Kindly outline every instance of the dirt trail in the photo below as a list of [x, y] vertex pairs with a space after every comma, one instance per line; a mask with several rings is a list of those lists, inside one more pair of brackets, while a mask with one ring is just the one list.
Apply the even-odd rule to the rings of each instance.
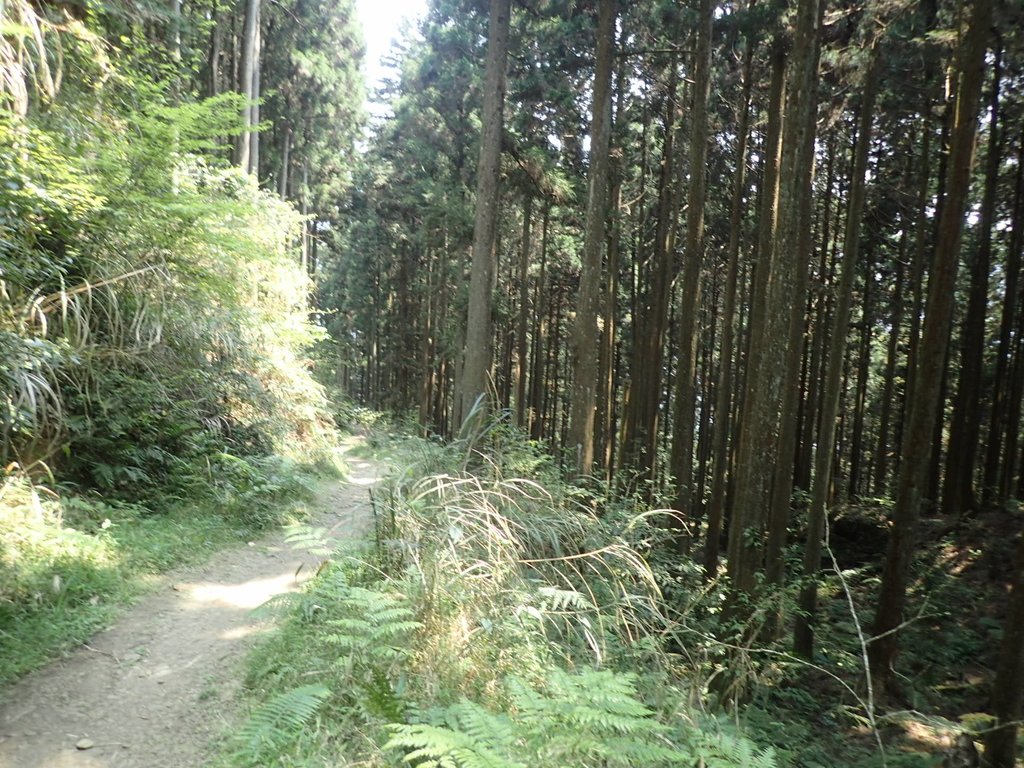
[[[101, 633], [65, 658], [23, 679], [0, 695], [0, 768], [195, 768], [201, 766], [225, 728], [235, 721], [243, 655], [267, 624], [252, 617], [251, 610], [277, 594], [296, 589], [315, 569], [305, 566], [296, 577], [299, 564], [314, 565], [317, 558], [290, 548], [281, 534], [217, 554], [207, 563], [167, 574], [157, 591], [129, 610], [116, 626]], [[350, 460], [350, 482], [323, 485], [314, 506], [313, 524], [327, 527], [336, 540], [361, 534], [372, 518], [368, 489], [377, 479], [377, 467], [367, 461]]]

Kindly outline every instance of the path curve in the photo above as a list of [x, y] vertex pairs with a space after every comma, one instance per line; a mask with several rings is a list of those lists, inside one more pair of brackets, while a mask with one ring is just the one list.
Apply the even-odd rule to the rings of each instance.
[[[215, 554], [207, 563], [167, 573], [157, 590], [128, 611], [115, 626], [99, 634], [67, 657], [31, 674], [3, 692], [0, 702], [0, 768], [198, 768], [235, 717], [244, 656], [253, 641], [268, 625], [252, 616], [250, 611], [276, 594], [294, 590], [315, 571], [316, 557], [289, 547], [281, 533], [265, 539]], [[368, 488], [377, 483], [378, 467], [367, 461], [349, 460], [349, 481], [322, 485], [314, 503], [311, 524], [326, 527], [334, 539], [358, 536], [369, 527], [372, 517]]]

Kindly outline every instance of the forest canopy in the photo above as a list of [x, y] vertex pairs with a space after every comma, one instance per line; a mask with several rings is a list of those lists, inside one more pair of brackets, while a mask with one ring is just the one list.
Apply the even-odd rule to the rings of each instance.
[[[513, 764], [524, 743], [539, 762], [559, 748], [547, 729], [565, 701], [623, 710], [621, 721], [595, 722], [575, 760], [631, 764], [607, 745], [620, 736], [642, 765], [710, 755], [725, 765], [775, 762], [774, 753], [729, 735], [727, 759], [701, 740], [659, 751], [622, 734], [668, 744], [662, 720], [676, 703], [642, 699], [651, 681], [689, 669], [700, 706], [782, 712], [789, 729], [806, 716], [862, 724], [879, 743], [900, 712], [925, 711], [990, 766], [1013, 768], [1024, 696], [1024, 443], [1020, 424], [1024, 399], [1024, 10], [1014, 0], [715, 0], [432, 0], [414, 35], [393, 50], [394, 76], [376, 96], [388, 109], [368, 121], [361, 35], [352, 0], [178, 0], [72, 4], [4, 0], [0, 15], [0, 513], [0, 620], [18, 623], [40, 613], [58, 547], [28, 551], [24, 529], [56, 543], [72, 523], [88, 530], [117, 509], [135, 524], [197, 500], [256, 527], [280, 521], [278, 500], [295, 494], [293, 464], [329, 458], [333, 429], [355, 403], [385, 412], [428, 441], [438, 473], [397, 479], [388, 502], [393, 536], [379, 535], [376, 570], [338, 571], [316, 587], [344, 622], [381, 621], [408, 645], [379, 652], [342, 633], [354, 660], [343, 673], [379, 707], [364, 716], [387, 734], [376, 747], [453, 765], [464, 735]], [[439, 616], [492, 638], [480, 617], [456, 610], [451, 594], [481, 596], [513, 615], [524, 606], [599, 621], [618, 608], [612, 630], [568, 630], [563, 664], [546, 628], [485, 647], [502, 659], [529, 648], [536, 674], [480, 682], [492, 709], [455, 700], [475, 684], [470, 673], [431, 710], [402, 700], [404, 666], [429, 657]], [[479, 553], [457, 514], [467, 502], [522, 535]], [[584, 554], [624, 553], [629, 569], [599, 558], [591, 582], [547, 565]], [[311, 716], [329, 698], [326, 688], [296, 686], [291, 703]], [[429, 562], [387, 550], [409, 536], [431, 551]], [[416, 584], [410, 562], [449, 581]], [[750, 714], [753, 729], [767, 742], [773, 725]], [[537, 718], [508, 723], [497, 704]], [[464, 575], [491, 572], [493, 593]], [[636, 594], [655, 618], [634, 618]], [[803, 753], [793, 764], [835, 762]], [[584, 664], [580, 646], [602, 650]]]

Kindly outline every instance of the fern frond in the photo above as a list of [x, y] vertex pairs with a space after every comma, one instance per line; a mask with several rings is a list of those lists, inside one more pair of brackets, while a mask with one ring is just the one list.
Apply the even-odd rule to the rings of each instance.
[[547, 599], [549, 610], [560, 611], [569, 609], [576, 610], [594, 610], [595, 606], [588, 596], [576, 590], [561, 589], [553, 586], [544, 586], [538, 589], [538, 594], [542, 597]]
[[372, 619], [377, 623], [394, 622], [413, 618], [414, 614], [410, 608], [404, 605], [399, 605], [372, 612]]
[[297, 737], [316, 714], [323, 702], [331, 695], [331, 691], [323, 685], [307, 685], [284, 692], [273, 697], [252, 713], [248, 721], [238, 732], [238, 739], [244, 744], [243, 750], [254, 757], [266, 748], [289, 741]]
[[372, 630], [373, 626], [370, 622], [364, 619], [349, 617], [332, 619], [326, 622], [326, 626], [338, 631], [354, 635], [364, 635], [368, 633]]
[[402, 762], [422, 768], [428, 766], [459, 768], [526, 768], [525, 764], [507, 758], [488, 746], [486, 742], [472, 735], [440, 726], [426, 724], [404, 725], [389, 725], [391, 736], [385, 744], [383, 749], [403, 752]]
[[535, 688], [513, 677], [507, 681], [516, 717], [527, 735], [527, 742], [534, 746], [539, 764], [567, 766], [598, 763], [608, 766], [659, 766], [691, 760], [691, 753], [670, 743], [667, 738], [669, 728], [654, 717], [654, 713], [637, 698], [636, 676], [604, 670], [584, 670], [576, 674], [553, 668], [543, 688]]
[[252, 610], [251, 615], [256, 618], [279, 619], [292, 614], [301, 612], [304, 605], [309, 599], [307, 595], [293, 592], [284, 592], [274, 596]]
[[758, 749], [753, 742], [727, 724], [713, 720], [690, 734], [690, 747], [695, 755], [701, 759], [708, 768], [776, 768], [777, 763], [774, 748]]
[[363, 695], [358, 699], [358, 703], [362, 710], [373, 718], [382, 719], [386, 722], [401, 722], [406, 719], [408, 707], [385, 674], [379, 670], [373, 670], [368, 678], [360, 684], [359, 688]]
[[285, 541], [294, 549], [300, 549], [318, 557], [326, 557], [332, 553], [333, 548], [327, 534], [327, 529], [323, 527], [317, 527], [302, 523], [290, 524], [285, 529]]

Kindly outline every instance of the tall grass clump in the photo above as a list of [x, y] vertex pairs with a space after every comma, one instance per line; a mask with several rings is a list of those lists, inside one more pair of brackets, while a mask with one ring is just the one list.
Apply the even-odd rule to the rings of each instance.
[[[305, 594], [275, 601], [288, 617], [278, 634], [257, 649], [247, 683], [254, 699], [254, 716], [223, 761], [231, 766], [336, 764], [447, 766], [653, 766], [682, 764], [774, 766], [772, 752], [759, 750], [732, 727], [700, 714], [689, 705], [690, 683], [680, 676], [666, 642], [675, 623], [647, 558], [658, 529], [650, 514], [637, 516], [613, 508], [564, 481], [544, 452], [498, 420], [448, 445], [407, 440], [390, 481], [374, 491], [375, 529], [361, 550], [336, 552]], [[331, 691], [289, 736], [279, 719], [264, 727], [266, 707], [278, 708], [283, 696], [313, 683]]]

